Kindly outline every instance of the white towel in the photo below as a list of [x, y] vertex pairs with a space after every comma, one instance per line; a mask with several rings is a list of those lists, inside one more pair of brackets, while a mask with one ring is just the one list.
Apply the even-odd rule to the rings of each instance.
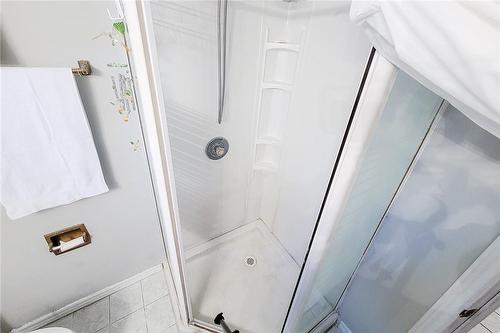
[[443, 97], [477, 124], [494, 135], [500, 137], [500, 3], [493, 1], [398, 1], [361, 0], [351, 2], [350, 18], [362, 27], [377, 50], [386, 58], [436, 94]]
[[71, 69], [67, 68], [28, 68], [0, 67], [1, 115], [1, 175], [0, 180], [1, 194], [0, 199], [10, 219], [16, 219], [44, 209], [70, 203], [88, 197], [108, 192], [108, 188], [104, 180], [101, 168], [89, 126]]

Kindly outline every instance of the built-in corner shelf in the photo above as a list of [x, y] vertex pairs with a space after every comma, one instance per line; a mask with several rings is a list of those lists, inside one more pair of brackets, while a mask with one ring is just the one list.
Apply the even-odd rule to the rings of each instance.
[[298, 66], [302, 38], [293, 38], [294, 42], [270, 40], [269, 25], [264, 31], [262, 50], [263, 51], [261, 80], [260, 85], [259, 104], [257, 130], [255, 145], [254, 167], [254, 171], [264, 172], [263, 176], [266, 177], [264, 173], [276, 173], [279, 169], [279, 164], [281, 156], [283, 137], [285, 131], [292, 95], [295, 76]]

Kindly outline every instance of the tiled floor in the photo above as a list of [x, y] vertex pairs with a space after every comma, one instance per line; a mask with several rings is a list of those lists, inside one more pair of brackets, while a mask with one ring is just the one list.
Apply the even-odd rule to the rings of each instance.
[[478, 325], [471, 330], [470, 333], [500, 333], [500, 306], [497, 310], [487, 317]]
[[[159, 271], [139, 281], [116, 292], [58, 320], [45, 327], [64, 327], [72, 330], [76, 333], [179, 333], [176, 323], [175, 315], [169, 297], [164, 272]], [[472, 329], [469, 333], [500, 333], [500, 308], [486, 318], [478, 325]], [[338, 332], [335, 328], [329, 332]]]
[[172, 333], [178, 332], [175, 322], [175, 316], [169, 299], [167, 286], [163, 270], [159, 271], [136, 283], [122, 289], [113, 294], [64, 317], [46, 326], [49, 327], [64, 327], [72, 330], [76, 333]]

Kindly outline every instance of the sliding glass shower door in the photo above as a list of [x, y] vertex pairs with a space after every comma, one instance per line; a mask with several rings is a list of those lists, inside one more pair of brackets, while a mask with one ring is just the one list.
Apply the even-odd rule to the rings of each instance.
[[[354, 333], [370, 330], [389, 333], [402, 332], [416, 333], [422, 330], [412, 328], [429, 310], [434, 318], [440, 317], [440, 311], [447, 312], [444, 308], [431, 308], [461, 276], [500, 234], [500, 139], [478, 126], [457, 109], [450, 106], [443, 111], [429, 135], [405, 181], [386, 214], [375, 236], [347, 290], [339, 309], [343, 323]], [[358, 312], [367, 313], [368, 304], [375, 301], [381, 306], [370, 308], [369, 315], [359, 318]], [[465, 290], [469, 287], [459, 282], [456, 291]], [[455, 312], [455, 318], [459, 319], [463, 308]], [[458, 296], [456, 302], [464, 301]]]
[[[318, 328], [332, 312], [328, 308], [334, 308], [337, 329], [353, 333], [376, 332], [397, 333], [402, 332], [421, 333], [417, 327], [429, 327], [433, 324], [420, 322], [428, 310], [433, 314], [428, 317], [436, 318], [440, 314], [431, 308], [500, 234], [500, 139], [481, 128], [456, 109], [401, 71], [397, 76], [384, 108], [368, 138], [368, 142], [362, 150], [351, 187], [345, 189], [341, 212], [335, 221], [323, 220], [319, 222], [335, 224], [320, 257], [309, 288], [309, 298], [300, 318], [288, 319], [296, 321], [295, 332], [321, 332]], [[343, 177], [342, 172], [334, 175], [334, 186], [336, 177]], [[347, 144], [346, 150], [357, 148]], [[455, 291], [467, 287], [458, 285]], [[316, 246], [313, 238], [312, 247]]]
[[[354, 174], [351, 186], [345, 190], [344, 198], [336, 198], [343, 201], [341, 212], [335, 221], [321, 221], [321, 223], [330, 223], [336, 225], [328, 238], [327, 245], [321, 255], [320, 265], [314, 275], [308, 299], [294, 332], [307, 332], [312, 329], [331, 313], [332, 309], [337, 309], [343, 294], [376, 230], [425, 138], [442, 104], [443, 100], [401, 71], [398, 73], [386, 102], [376, 120], [367, 138], [365, 146], [361, 148], [358, 165]], [[363, 105], [355, 111], [360, 113], [357, 117], [364, 117]], [[334, 175], [334, 186], [336, 177], [345, 177], [341, 171]], [[356, 149], [355, 145], [348, 145], [343, 150]], [[311, 246], [315, 246], [314, 239]]]

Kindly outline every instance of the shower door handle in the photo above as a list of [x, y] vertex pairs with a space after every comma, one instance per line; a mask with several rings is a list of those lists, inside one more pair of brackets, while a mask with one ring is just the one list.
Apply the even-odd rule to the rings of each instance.
[[232, 331], [229, 327], [225, 322], [223, 315], [223, 313], [220, 313], [215, 317], [214, 322], [216, 324], [221, 326], [224, 332], [225, 333], [239, 333], [239, 330]]

